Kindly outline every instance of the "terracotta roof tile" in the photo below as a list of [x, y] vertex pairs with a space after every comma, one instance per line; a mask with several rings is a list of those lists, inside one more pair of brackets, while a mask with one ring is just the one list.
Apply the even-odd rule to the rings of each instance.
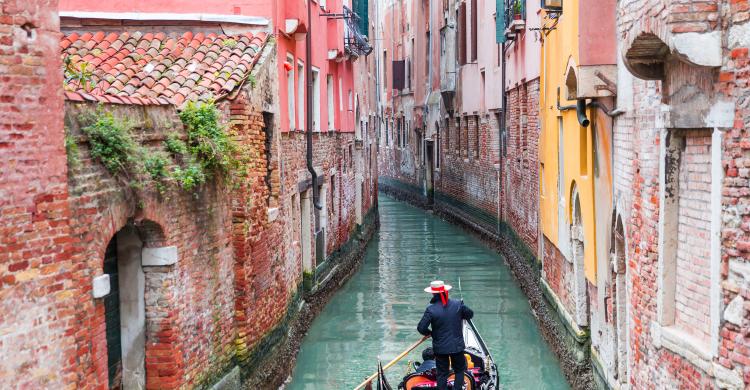
[[88, 32], [81, 35], [73, 33], [62, 38], [60, 42], [61, 55], [73, 63], [86, 62], [91, 73], [91, 84], [94, 88], [85, 89], [75, 81], [70, 81], [67, 86], [66, 99], [76, 101], [86, 100], [126, 104], [171, 104], [180, 105], [189, 100], [219, 99], [227, 96], [242, 83], [260, 57], [260, 53], [267, 40], [266, 33], [237, 35], [233, 36], [185, 32], [180, 38], [171, 37], [164, 33], [122, 33]]

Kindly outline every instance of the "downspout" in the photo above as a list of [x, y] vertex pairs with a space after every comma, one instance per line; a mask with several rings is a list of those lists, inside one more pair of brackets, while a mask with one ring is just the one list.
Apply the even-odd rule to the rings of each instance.
[[[311, 0], [307, 0], [308, 20], [308, 31], [306, 35], [306, 63], [305, 61], [307, 83], [306, 94], [306, 124], [307, 128], [306, 135], [306, 158], [307, 168], [312, 177], [313, 197], [313, 204], [316, 210], [322, 210], [319, 200], [318, 176], [313, 165], [313, 105], [312, 98], [313, 92], [312, 69], [311, 60], [312, 62], [312, 7]], [[318, 222], [318, 216], [316, 212], [316, 229]]]
[[[499, 156], [500, 167], [498, 170], [498, 196], [497, 219], [497, 230], [498, 238], [500, 235], [500, 222], [502, 218], [502, 179], [503, 181], [502, 171], [504, 162], [503, 159], [503, 141], [502, 137], [506, 126], [507, 104], [506, 81], [506, 51], [509, 46], [506, 46], [506, 41], [503, 41], [501, 53], [502, 57], [501, 64], [501, 116], [500, 125], [498, 130]], [[504, 15], [500, 15], [497, 17], [504, 17]]]
[[590, 121], [587, 115], [586, 103], [586, 99], [578, 99], [576, 103], [577, 118], [580, 125], [585, 128], [590, 125]]

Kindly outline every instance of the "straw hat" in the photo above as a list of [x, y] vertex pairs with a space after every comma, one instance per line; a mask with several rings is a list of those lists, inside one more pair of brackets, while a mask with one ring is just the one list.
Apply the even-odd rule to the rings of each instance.
[[437, 280], [439, 281], [433, 281], [431, 282], [429, 287], [425, 288], [424, 291], [428, 293], [434, 293], [432, 294], [446, 292], [451, 290], [453, 286], [445, 284], [443, 281]]

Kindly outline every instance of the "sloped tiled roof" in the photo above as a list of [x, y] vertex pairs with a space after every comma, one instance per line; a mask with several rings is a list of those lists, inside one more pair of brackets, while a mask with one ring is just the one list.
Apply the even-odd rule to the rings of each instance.
[[66, 98], [70, 100], [89, 100], [125, 104], [170, 104], [181, 105], [187, 101], [201, 101], [223, 98], [244, 82], [260, 57], [267, 40], [266, 33], [237, 35], [231, 36], [188, 32], [177, 38], [172, 38], [162, 33], [110, 33], [98, 32], [79, 35], [74, 33], [63, 37], [60, 44], [63, 59], [72, 69], [66, 78]]

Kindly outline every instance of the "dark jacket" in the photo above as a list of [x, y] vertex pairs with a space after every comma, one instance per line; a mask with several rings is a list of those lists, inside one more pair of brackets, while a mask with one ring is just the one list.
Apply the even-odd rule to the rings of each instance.
[[439, 298], [433, 298], [431, 301], [418, 325], [417, 330], [424, 335], [431, 335], [434, 353], [437, 355], [444, 355], [458, 353], [464, 351], [465, 347], [463, 336], [463, 320], [468, 320], [473, 318], [473, 311], [459, 300], [449, 299], [448, 304], [444, 307]]
[[436, 361], [434, 360], [426, 360], [420, 364], [418, 368], [417, 367], [416, 373], [420, 373], [436, 368]]

